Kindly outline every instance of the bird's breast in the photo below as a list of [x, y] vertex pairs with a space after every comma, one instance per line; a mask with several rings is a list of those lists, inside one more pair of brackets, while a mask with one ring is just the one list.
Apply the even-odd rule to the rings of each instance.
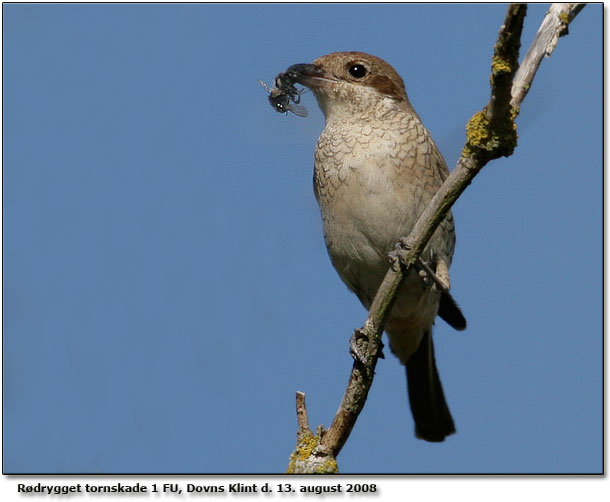
[[339, 238], [343, 244], [361, 252], [370, 251], [361, 247], [371, 247], [377, 253], [385, 256], [399, 237], [406, 235], [411, 229], [417, 217], [432, 196], [420, 186], [414, 172], [418, 169], [419, 155], [416, 143], [411, 145], [402, 128], [394, 128], [365, 123], [358, 127], [343, 124], [338, 126], [328, 125], [320, 136], [315, 153], [314, 183], [324, 223], [325, 231], [331, 243]]

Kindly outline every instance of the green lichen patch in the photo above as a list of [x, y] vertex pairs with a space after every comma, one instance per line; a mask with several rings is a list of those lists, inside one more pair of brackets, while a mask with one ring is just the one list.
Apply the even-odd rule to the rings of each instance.
[[338, 466], [335, 458], [329, 455], [321, 454], [318, 450], [321, 438], [321, 434], [314, 435], [310, 430], [310, 432], [299, 435], [296, 448], [291, 455], [289, 460], [289, 464], [286, 472], [287, 474], [304, 473], [331, 474], [338, 473]]
[[504, 74], [510, 74], [512, 71], [512, 67], [508, 61], [496, 55], [492, 59], [492, 65], [491, 67], [493, 75], [496, 76]]
[[517, 143], [516, 124], [514, 120], [519, 112], [519, 108], [511, 108], [509, 120], [502, 121], [493, 131], [485, 109], [475, 114], [468, 122], [466, 126], [466, 134], [467, 140], [462, 152], [462, 155], [466, 157], [477, 157], [486, 161], [503, 156], [507, 156], [511, 155]]
[[474, 115], [468, 122], [466, 126], [466, 134], [467, 140], [462, 153], [463, 156], [472, 156], [475, 150], [483, 148], [490, 136], [489, 129], [489, 123], [485, 111], [480, 111]]

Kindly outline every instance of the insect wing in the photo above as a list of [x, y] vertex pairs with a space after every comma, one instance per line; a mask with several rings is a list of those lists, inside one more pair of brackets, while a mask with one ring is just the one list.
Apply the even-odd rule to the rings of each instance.
[[287, 105], [287, 109], [296, 115], [300, 117], [307, 117], [308, 113], [307, 109], [303, 106], [291, 104]]

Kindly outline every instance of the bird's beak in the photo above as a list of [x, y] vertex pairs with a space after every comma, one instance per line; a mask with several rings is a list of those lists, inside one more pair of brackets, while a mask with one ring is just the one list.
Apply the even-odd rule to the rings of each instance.
[[313, 90], [320, 88], [328, 87], [339, 80], [335, 76], [322, 70], [320, 67], [314, 64], [296, 64], [289, 67], [284, 74], [290, 77], [293, 81], [310, 88]]

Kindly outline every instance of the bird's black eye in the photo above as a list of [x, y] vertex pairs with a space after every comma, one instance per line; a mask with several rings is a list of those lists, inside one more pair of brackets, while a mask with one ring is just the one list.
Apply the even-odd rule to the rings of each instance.
[[359, 64], [354, 64], [350, 66], [348, 70], [350, 74], [354, 77], [359, 79], [364, 77], [367, 73], [367, 70], [363, 65]]

